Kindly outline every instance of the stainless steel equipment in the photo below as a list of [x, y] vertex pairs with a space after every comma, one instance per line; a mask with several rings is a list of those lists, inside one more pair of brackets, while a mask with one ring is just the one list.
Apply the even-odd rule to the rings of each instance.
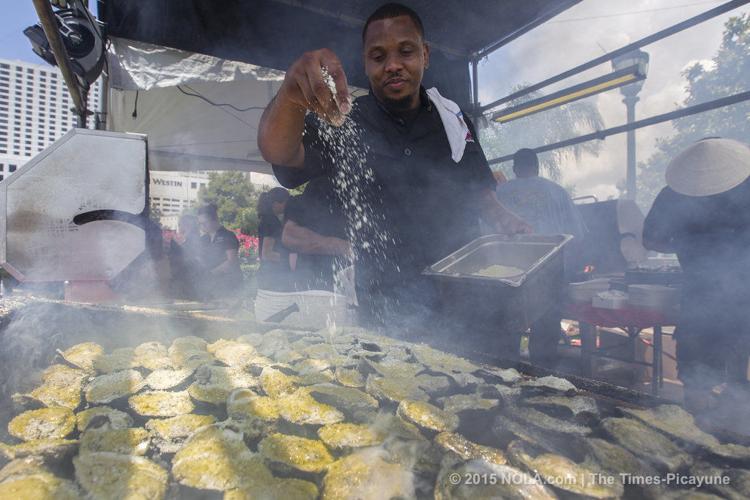
[[[146, 136], [79, 129], [73, 129], [31, 160], [12, 176], [0, 184], [0, 264], [21, 281], [83, 281], [110, 280], [119, 274], [146, 249], [145, 228], [133, 223], [133, 219], [145, 214], [147, 205]], [[120, 216], [86, 216], [101, 213]]]
[[[566, 235], [527, 235], [517, 236], [492, 235], [482, 236], [428, 268], [424, 273], [436, 281], [439, 289], [442, 313], [456, 321], [457, 334], [462, 336], [462, 342], [475, 344], [475, 348], [491, 353], [496, 342], [500, 342], [497, 348], [506, 348], [499, 337], [523, 331], [552, 307], [560, 304], [564, 281], [563, 248], [573, 237]], [[476, 272], [494, 264], [520, 268], [524, 273], [512, 277], [504, 278], [477, 276]]]

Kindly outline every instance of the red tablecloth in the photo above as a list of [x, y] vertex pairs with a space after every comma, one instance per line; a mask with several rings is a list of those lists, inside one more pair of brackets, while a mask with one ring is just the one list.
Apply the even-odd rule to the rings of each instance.
[[650, 328], [656, 326], [676, 325], [676, 313], [672, 311], [667, 311], [644, 309], [629, 307], [621, 309], [607, 309], [594, 307], [590, 304], [567, 304], [563, 311], [563, 318], [575, 320], [593, 325], [605, 327], [619, 327]]

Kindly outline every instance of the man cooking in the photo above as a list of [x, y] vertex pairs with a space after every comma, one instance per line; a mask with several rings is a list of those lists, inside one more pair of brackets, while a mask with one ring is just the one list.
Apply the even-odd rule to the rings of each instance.
[[197, 285], [203, 298], [208, 299], [224, 298], [232, 295], [241, 287], [242, 277], [238, 256], [239, 242], [235, 234], [224, 227], [218, 220], [217, 206], [213, 205], [207, 205], [199, 208], [198, 213], [198, 224], [203, 234], [200, 241], [200, 260], [204, 270]]
[[[529, 223], [537, 234], [546, 234], [551, 235], [568, 234], [575, 238], [566, 248], [565, 257], [566, 279], [574, 272], [574, 263], [578, 253], [576, 249], [584, 235], [585, 227], [582, 217], [573, 202], [568, 192], [559, 184], [539, 176], [539, 161], [535, 151], [523, 147], [515, 153], [513, 159], [513, 171], [516, 178], [498, 186], [496, 192], [499, 201], [511, 209]], [[557, 304], [531, 326], [529, 343], [530, 359], [535, 365], [555, 368], [558, 359], [557, 350], [561, 334], [561, 324], [562, 314]]]
[[[676, 331], [678, 374], [685, 387], [685, 403], [688, 409], [699, 412], [714, 406], [712, 388], [726, 382], [731, 384], [728, 394], [736, 393], [743, 400], [742, 386], [747, 390], [748, 345], [750, 341], [750, 199], [750, 147], [734, 140], [712, 138], [702, 140], [691, 146], [671, 161], [666, 170], [667, 186], [659, 193], [645, 221], [643, 235], [645, 248], [667, 253], [676, 253], [683, 271], [683, 283], [680, 314]], [[736, 405], [730, 405], [736, 415]]]
[[[441, 96], [436, 89], [425, 90], [421, 85], [430, 54], [419, 15], [401, 4], [386, 4], [375, 11], [367, 20], [362, 31], [364, 67], [370, 83], [370, 94], [350, 103], [346, 78], [337, 55], [327, 48], [308, 52], [292, 64], [278, 93], [264, 113], [259, 127], [258, 144], [265, 159], [273, 164], [275, 173], [282, 185], [292, 188], [320, 175], [334, 179], [338, 194], [345, 203], [348, 222], [355, 232], [357, 294], [364, 323], [375, 324], [424, 320], [435, 307], [435, 290], [421, 275], [422, 270], [478, 236], [480, 217], [497, 232], [514, 233], [531, 231], [523, 221], [499, 204], [494, 195], [495, 180], [476, 137], [475, 129], [453, 102]], [[323, 67], [332, 78], [335, 92], [327, 85]], [[333, 129], [328, 123], [340, 124], [346, 119], [344, 130]]]

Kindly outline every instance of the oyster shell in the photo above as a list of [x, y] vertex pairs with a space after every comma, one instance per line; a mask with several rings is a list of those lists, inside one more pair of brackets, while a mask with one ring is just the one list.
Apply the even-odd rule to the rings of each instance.
[[560, 396], [538, 396], [526, 398], [522, 401], [524, 404], [541, 408], [550, 408], [556, 410], [563, 410], [573, 416], [577, 416], [583, 414], [587, 414], [593, 416], [599, 416], [599, 411], [596, 402], [593, 398], [584, 396], [576, 396], [572, 397]]
[[107, 374], [136, 367], [133, 362], [135, 356], [133, 349], [127, 348], [121, 348], [119, 349], [115, 349], [111, 354], [103, 354], [93, 360], [93, 367], [97, 373], [103, 374]]
[[73, 346], [66, 350], [60, 353], [61, 357], [67, 362], [89, 373], [93, 373], [95, 371], [94, 366], [94, 361], [98, 358], [105, 354], [102, 346], [93, 342], [85, 342]]
[[404, 400], [399, 405], [397, 409], [397, 415], [414, 424], [422, 428], [438, 432], [453, 431], [458, 427], [459, 421], [458, 417], [454, 414], [442, 410], [424, 401], [414, 401]]
[[547, 376], [545, 377], [535, 378], [521, 382], [519, 385], [524, 388], [537, 389], [567, 393], [572, 393], [577, 391], [577, 388], [570, 382], [566, 379], [553, 376]]
[[386, 436], [378, 432], [370, 426], [350, 423], [339, 423], [323, 426], [318, 431], [318, 436], [328, 448], [339, 450], [372, 446], [381, 444]]
[[258, 445], [258, 449], [262, 456], [270, 463], [305, 472], [319, 473], [323, 471], [327, 465], [331, 464], [334, 460], [324, 445], [320, 441], [289, 435], [274, 433], [264, 438]]
[[348, 416], [353, 418], [358, 419], [364, 415], [368, 415], [373, 411], [378, 409], [379, 405], [378, 401], [368, 394], [358, 389], [340, 386], [332, 384], [318, 384], [306, 388], [307, 393], [317, 401], [334, 407], [338, 409]]
[[420, 364], [407, 362], [396, 359], [391, 359], [387, 358], [379, 362], [365, 359], [366, 364], [379, 375], [387, 378], [408, 379], [416, 377], [418, 373], [424, 371], [424, 366]]
[[557, 434], [566, 434], [582, 436], [590, 434], [591, 429], [585, 426], [572, 422], [550, 416], [538, 410], [529, 407], [521, 408], [510, 405], [508, 409], [509, 414], [518, 421], [527, 426], [532, 426], [545, 431]]
[[414, 478], [411, 472], [399, 464], [387, 462], [384, 458], [384, 451], [374, 448], [359, 451], [337, 460], [329, 466], [323, 481], [323, 488], [322, 499], [327, 500], [336, 500], [348, 498], [355, 498], [359, 500], [375, 500], [387, 498], [415, 498]]
[[224, 496], [224, 500], [255, 500], [259, 498], [267, 500], [313, 500], [317, 499], [319, 494], [317, 486], [311, 482], [293, 478], [285, 479], [272, 478], [268, 483], [259, 484], [248, 489], [236, 489], [226, 492]]
[[179, 450], [185, 440], [186, 440], [200, 428], [214, 424], [216, 421], [215, 417], [208, 415], [187, 414], [164, 419], [152, 419], [147, 421], [145, 425], [146, 429], [151, 433], [154, 443], [162, 453], [173, 453]]
[[336, 381], [343, 386], [355, 388], [363, 388], [365, 385], [365, 380], [361, 373], [357, 369], [343, 368], [336, 368], [335, 375]]
[[12, 436], [25, 441], [30, 441], [44, 439], [63, 439], [72, 433], [75, 428], [75, 417], [71, 409], [56, 407], [51, 408], [45, 408], [23, 412], [11, 420], [8, 425], [8, 431]]
[[624, 473], [633, 476], [641, 476], [645, 477], [649, 474], [648, 469], [632, 454], [629, 451], [622, 447], [599, 438], [584, 438], [583, 442], [589, 462], [593, 461], [602, 468], [612, 473], [617, 474]]
[[141, 456], [145, 455], [148, 450], [150, 443], [150, 438], [149, 434], [145, 429], [139, 428], [113, 429], [100, 428], [86, 430], [81, 436], [79, 454], [101, 452], [109, 452], [127, 455], [134, 455]]
[[260, 375], [260, 384], [266, 394], [271, 397], [276, 398], [293, 393], [298, 387], [299, 381], [296, 377], [287, 375], [281, 371], [271, 367], [264, 367]]
[[[483, 500], [506, 499], [520, 500], [524, 499], [545, 500], [554, 500], [558, 497], [546, 486], [540, 481], [516, 468], [506, 465], [491, 464], [482, 460], [472, 460], [468, 462], [453, 464], [441, 470], [436, 483], [434, 496], [435, 500]], [[467, 476], [481, 478], [476, 482], [466, 481]], [[490, 478], [488, 481], [482, 478]]]
[[385, 400], [398, 403], [403, 400], [420, 400], [427, 401], [429, 397], [426, 392], [418, 387], [414, 378], [407, 379], [378, 377], [369, 374], [366, 384], [366, 389], [367, 393], [380, 400]]
[[259, 396], [249, 389], [235, 389], [229, 396], [227, 400], [227, 414], [233, 419], [257, 418], [267, 422], [274, 422], [280, 418], [278, 403], [275, 399], [264, 396]]
[[80, 493], [73, 482], [55, 476], [48, 472], [40, 471], [38, 472], [12, 476], [0, 483], [0, 498], [26, 500], [75, 500], [80, 498]]
[[619, 444], [632, 452], [657, 466], [673, 472], [691, 463], [691, 458], [667, 438], [636, 420], [625, 418], [605, 418], [601, 423], [603, 429]]
[[248, 343], [230, 340], [219, 339], [219, 340], [207, 346], [207, 349], [216, 359], [229, 366], [236, 367], [242, 367], [246, 366], [249, 360], [257, 355], [256, 349]]
[[116, 498], [127, 499], [163, 499], [167, 489], [168, 472], [155, 463], [143, 457], [132, 456], [106, 452], [97, 452], [79, 455], [73, 459], [76, 479], [87, 493], [89, 498], [107, 500]]
[[48, 381], [33, 390], [29, 395], [36, 400], [49, 407], [62, 407], [74, 410], [79, 407], [82, 401], [82, 396], [83, 378], [69, 380], [67, 383], [56, 381]]
[[240, 488], [250, 488], [271, 481], [273, 476], [258, 455], [251, 452], [245, 445], [241, 433], [214, 424], [199, 430], [190, 437], [175, 455], [172, 461], [172, 474], [179, 483], [193, 488], [225, 491]]
[[480, 369], [480, 367], [463, 358], [438, 350], [423, 344], [417, 344], [412, 347], [412, 351], [415, 357], [419, 362], [428, 367], [432, 372], [455, 373], [463, 372], [466, 373], [472, 373]]
[[304, 388], [298, 390], [293, 394], [277, 400], [278, 409], [281, 417], [288, 422], [299, 425], [322, 425], [338, 423], [344, 420], [344, 415], [338, 410], [330, 406], [316, 401]]
[[[180, 351], [191, 350], [206, 351], [208, 344], [204, 339], [196, 336], [188, 336], [184, 337], [175, 338], [168, 349], [168, 354], [171, 355], [175, 351], [182, 350]], [[147, 343], [143, 346], [151, 345], [154, 343]]]
[[475, 393], [471, 394], [458, 394], [438, 399], [438, 402], [442, 404], [444, 410], [451, 413], [456, 413], [469, 410], [490, 410], [498, 406], [500, 402], [498, 399], [487, 399], [483, 398], [478, 394]]
[[138, 371], [132, 370], [125, 370], [106, 375], [102, 375], [95, 378], [89, 383], [85, 390], [86, 400], [93, 404], [105, 404], [120, 398], [134, 394], [142, 389], [145, 384], [142, 376]]
[[187, 381], [193, 373], [193, 370], [189, 369], [181, 369], [175, 370], [167, 368], [165, 369], [158, 369], [151, 372], [145, 379], [145, 384], [152, 389], [157, 390], [168, 390], [179, 386]]
[[122, 429], [127, 428], [133, 425], [133, 420], [128, 414], [116, 409], [105, 406], [98, 406], [76, 413], [77, 429], [80, 433], [86, 430], [94, 417], [101, 417], [107, 419], [107, 424], [110, 429]]
[[77, 440], [55, 439], [41, 439], [24, 442], [14, 445], [7, 445], [0, 442], [0, 453], [9, 460], [20, 459], [28, 457], [40, 457], [49, 462], [60, 462], [70, 457], [77, 451], [79, 442]]
[[162, 391], [147, 391], [129, 398], [128, 402], [131, 409], [140, 415], [150, 417], [170, 417], [190, 413], [194, 410], [194, 406], [187, 391], [174, 392]]
[[521, 374], [514, 368], [504, 369], [496, 367], [484, 367], [480, 370], [479, 374], [484, 377], [499, 378], [504, 384], [513, 384], [521, 380], [522, 378]]
[[445, 376], [436, 376], [425, 374], [416, 375], [416, 380], [417, 386], [429, 394], [433, 394], [446, 391], [451, 385], [449, 378]]
[[562, 490], [576, 495], [580, 495], [590, 498], [597, 498], [601, 499], [621, 497], [624, 492], [622, 484], [618, 481], [612, 480], [610, 485], [608, 481], [597, 480], [603, 473], [583, 465], [577, 464], [569, 459], [560, 455], [548, 453], [537, 453], [528, 445], [520, 441], [513, 441], [507, 449], [512, 462], [517, 466], [525, 468], [534, 474], [538, 474], [546, 484], [553, 485]]
[[258, 381], [255, 377], [239, 368], [231, 367], [210, 366], [205, 365], [198, 368], [195, 373], [195, 377], [196, 381], [188, 387], [188, 392], [195, 400], [216, 405], [221, 405], [226, 403], [227, 399], [233, 390], [240, 388], [244, 388], [257, 387]]
[[493, 464], [503, 465], [507, 463], [507, 459], [505, 455], [501, 450], [471, 442], [459, 434], [455, 433], [444, 432], [437, 435], [434, 442], [445, 452], [453, 453], [462, 460], [465, 461], [476, 459], [480, 459]]

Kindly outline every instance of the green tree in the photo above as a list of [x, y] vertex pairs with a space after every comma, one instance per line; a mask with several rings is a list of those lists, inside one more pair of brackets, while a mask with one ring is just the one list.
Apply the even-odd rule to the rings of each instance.
[[257, 234], [258, 226], [258, 217], [256, 211], [257, 200], [260, 193], [251, 182], [245, 173], [233, 171], [210, 173], [208, 185], [200, 190], [199, 199], [201, 204], [216, 204], [220, 222], [227, 227], [233, 229], [239, 229], [246, 234]]
[[[643, 209], [650, 207], [655, 197], [665, 184], [664, 175], [666, 167], [670, 160], [691, 144], [705, 137], [721, 137], [734, 139], [747, 143], [750, 139], [750, 102], [745, 102], [672, 121], [676, 134], [657, 141], [657, 150], [647, 161], [639, 163], [638, 184], [638, 201]], [[725, 23], [722, 42], [709, 67], [699, 63], [693, 64], [682, 73], [687, 82], [687, 96], [681, 106], [686, 107], [744, 91], [750, 87], [750, 14], [746, 13], [731, 18]]]
[[[486, 155], [490, 159], [511, 154], [521, 148], [533, 148], [571, 138], [603, 128], [603, 120], [595, 105], [587, 101], [579, 101], [502, 124], [490, 122], [480, 130], [480, 139]], [[541, 170], [555, 180], [560, 180], [560, 165], [571, 159], [579, 159], [583, 152], [598, 154], [601, 143], [592, 141], [545, 153], [539, 156]], [[541, 92], [537, 91], [510, 102], [508, 106], [515, 106], [543, 96]], [[508, 178], [513, 178], [511, 162], [504, 162], [498, 166]], [[513, 92], [520, 90], [524, 86], [518, 86]]]

